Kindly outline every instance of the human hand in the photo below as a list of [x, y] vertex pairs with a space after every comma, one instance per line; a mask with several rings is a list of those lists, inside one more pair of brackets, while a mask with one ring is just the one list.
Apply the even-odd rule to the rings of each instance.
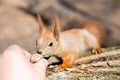
[[30, 62], [30, 60], [31, 54], [26, 51], [18, 46], [17, 45], [13, 45], [9, 47], [4, 51], [4, 52], [0, 54], [0, 80], [43, 80], [45, 79], [45, 75], [46, 69], [48, 62], [44, 59], [39, 60], [38, 62], [33, 64], [33, 63]]

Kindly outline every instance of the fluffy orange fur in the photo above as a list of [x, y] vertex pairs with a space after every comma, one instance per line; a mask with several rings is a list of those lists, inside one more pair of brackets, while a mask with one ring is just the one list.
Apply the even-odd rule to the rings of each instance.
[[60, 23], [59, 19], [56, 15], [54, 16], [55, 20], [55, 26], [53, 31], [48, 30], [45, 26], [39, 15], [38, 14], [38, 18], [40, 30], [40, 34], [39, 38], [38, 38], [36, 43], [37, 48], [37, 52], [43, 55], [43, 56], [47, 56], [56, 55], [60, 57], [62, 57], [63, 61], [62, 65], [59, 66], [54, 70], [58, 71], [65, 68], [71, 67], [72, 65], [78, 57], [79, 55], [84, 53], [85, 50], [89, 48], [93, 48], [93, 53], [101, 53], [102, 51], [101, 46], [100, 48], [100, 44], [104, 37], [104, 32], [103, 27], [99, 23], [92, 21], [87, 22], [83, 24], [82, 25], [80, 29], [74, 29], [68, 30], [61, 32], [60, 29]]

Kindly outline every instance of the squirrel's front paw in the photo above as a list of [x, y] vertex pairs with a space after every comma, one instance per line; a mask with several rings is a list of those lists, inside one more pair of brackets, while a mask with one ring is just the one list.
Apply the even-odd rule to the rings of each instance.
[[56, 67], [54, 70], [56, 72], [62, 71], [67, 68], [71, 66], [67, 66], [66, 64], [62, 64], [62, 65]]
[[59, 72], [65, 69], [65, 68], [60, 67], [62, 66], [57, 66], [54, 70], [55, 72]]
[[103, 53], [105, 50], [102, 48], [94, 48], [92, 51], [92, 53], [97, 54]]

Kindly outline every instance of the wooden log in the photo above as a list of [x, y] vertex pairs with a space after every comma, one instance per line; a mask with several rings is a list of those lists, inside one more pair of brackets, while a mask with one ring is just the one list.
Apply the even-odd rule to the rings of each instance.
[[88, 61], [92, 60], [104, 57], [116, 55], [120, 54], [120, 50], [116, 50], [118, 51], [107, 52], [99, 54], [89, 56], [81, 58], [76, 60], [75, 63], [81, 63], [90, 62]]

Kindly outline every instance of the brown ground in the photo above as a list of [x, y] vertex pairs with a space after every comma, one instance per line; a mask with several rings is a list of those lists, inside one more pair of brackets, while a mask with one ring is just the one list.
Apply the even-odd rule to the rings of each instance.
[[[105, 51], [106, 49], [106, 52], [101, 54], [95, 55], [85, 55], [87, 56], [82, 58], [75, 64], [70, 68], [68, 68], [60, 72], [54, 72], [54, 67], [48, 67], [47, 70], [47, 75], [46, 80], [119, 80], [120, 78], [120, 47], [115, 47], [117, 48], [113, 47], [115, 48], [108, 48], [110, 49], [109, 51], [106, 47]], [[87, 57], [88, 59], [88, 57], [92, 59], [86, 60], [85, 59]], [[81, 61], [81, 59], [82, 59], [84, 58], [85, 61]], [[96, 56], [97, 56], [97, 58], [93, 58]], [[101, 55], [103, 56], [98, 56]]]

